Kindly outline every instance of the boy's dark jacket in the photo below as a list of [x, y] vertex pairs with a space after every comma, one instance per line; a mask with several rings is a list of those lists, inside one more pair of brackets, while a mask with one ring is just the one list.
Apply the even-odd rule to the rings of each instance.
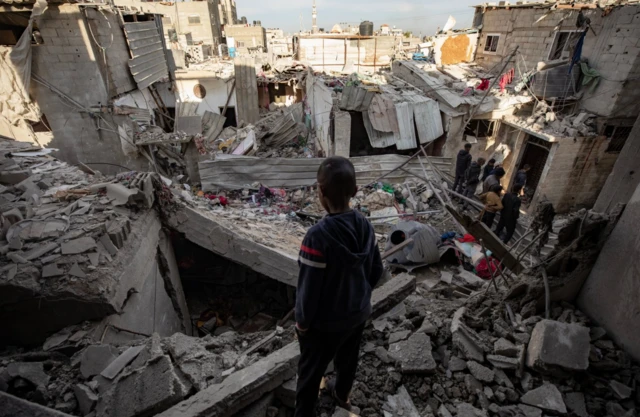
[[342, 331], [350, 329], [366, 321], [371, 313], [371, 292], [383, 274], [383, 267], [373, 227], [361, 214], [355, 211], [327, 216], [309, 230], [306, 235], [300, 250], [298, 263], [300, 267], [296, 299], [295, 316], [298, 326], [304, 329], [310, 328], [325, 331]]

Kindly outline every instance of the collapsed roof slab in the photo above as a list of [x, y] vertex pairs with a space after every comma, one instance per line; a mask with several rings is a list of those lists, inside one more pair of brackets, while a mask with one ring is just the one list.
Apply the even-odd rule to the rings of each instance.
[[[157, 417], [221, 417], [231, 416], [257, 400], [266, 393], [274, 390], [296, 374], [298, 360], [300, 355], [298, 342], [295, 341], [274, 352], [266, 357], [243, 369], [232, 374], [221, 383], [212, 385], [160, 414]], [[416, 284], [415, 276], [404, 273], [397, 276], [374, 290], [372, 296], [372, 317], [380, 316], [400, 302], [415, 290]]]
[[[107, 233], [97, 241], [103, 248], [106, 243], [114, 255], [97, 252], [101, 263], [93, 269], [82, 266], [84, 277], [74, 276], [72, 270], [64, 272], [67, 267], [81, 265], [80, 257], [85, 255], [62, 255], [56, 260], [43, 267], [53, 266], [60, 273], [56, 276], [45, 276], [38, 267], [40, 261], [17, 264], [15, 276], [4, 274], [0, 277], [0, 340], [4, 343], [34, 344], [41, 343], [46, 337], [62, 328], [88, 320], [100, 319], [113, 314], [120, 313], [132, 294], [142, 294], [147, 280], [157, 266], [157, 256], [161, 230], [161, 223], [155, 211], [148, 210], [131, 222], [131, 230], [119, 250], [113, 245]], [[179, 326], [176, 331], [185, 326]]]
[[263, 220], [255, 219], [248, 225], [240, 217], [233, 218], [225, 217], [223, 213], [196, 209], [182, 204], [167, 218], [168, 226], [184, 234], [186, 239], [210, 251], [254, 270], [271, 278], [292, 286], [296, 286], [298, 269], [297, 261], [299, 248], [302, 241], [302, 235], [286, 234], [284, 230], [279, 230]]

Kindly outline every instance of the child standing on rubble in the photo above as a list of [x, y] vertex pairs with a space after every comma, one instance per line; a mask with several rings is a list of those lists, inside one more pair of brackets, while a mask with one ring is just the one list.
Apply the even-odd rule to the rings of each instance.
[[299, 340], [301, 355], [299, 359], [295, 417], [313, 417], [321, 381], [329, 363], [333, 360], [337, 377], [328, 384], [329, 391], [339, 406], [350, 409], [349, 396], [355, 378], [362, 334], [365, 324], [371, 313], [371, 292], [383, 274], [383, 267], [373, 227], [361, 214], [349, 208], [349, 201], [357, 192], [354, 166], [349, 160], [341, 157], [329, 157], [321, 163], [317, 175], [319, 198], [328, 215], [308, 231], [301, 246], [298, 263], [300, 267], [295, 308], [296, 330]]

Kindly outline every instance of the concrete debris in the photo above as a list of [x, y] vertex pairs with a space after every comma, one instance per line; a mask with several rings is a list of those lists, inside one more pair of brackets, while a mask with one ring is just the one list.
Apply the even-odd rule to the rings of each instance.
[[396, 395], [390, 395], [387, 401], [383, 407], [383, 411], [387, 414], [387, 411], [392, 416], [420, 417], [420, 414], [416, 408], [411, 397], [404, 386], [400, 386], [397, 391]]
[[42, 278], [47, 278], [64, 275], [64, 271], [58, 267], [58, 265], [54, 263], [46, 265], [45, 265], [42, 270]]
[[96, 248], [96, 243], [94, 239], [90, 237], [83, 237], [77, 239], [71, 240], [62, 244], [61, 249], [63, 255], [70, 255], [83, 253]]
[[79, 263], [74, 263], [74, 264], [69, 271], [69, 275], [74, 276], [80, 278], [86, 278], [86, 275], [82, 269], [78, 264]]
[[611, 380], [609, 384], [616, 397], [620, 400], [624, 400], [630, 398], [633, 392], [633, 389], [615, 380]]
[[135, 346], [131, 347], [125, 351], [121, 354], [106, 367], [100, 374], [104, 377], [111, 380], [115, 378], [124, 368], [126, 366], [135, 359], [138, 355], [146, 346], [142, 345], [140, 346]]
[[521, 398], [522, 403], [539, 408], [546, 411], [566, 414], [567, 412], [565, 404], [562, 395], [556, 386], [552, 384], [545, 384], [524, 394]]
[[118, 357], [119, 352], [109, 345], [93, 345], [86, 348], [83, 352], [80, 359], [80, 370], [84, 378], [89, 378], [99, 374], [112, 362]]
[[31, 383], [37, 387], [45, 387], [48, 385], [50, 378], [44, 371], [43, 362], [15, 362], [8, 364], [6, 371], [9, 378], [21, 378]]
[[76, 384], [73, 388], [78, 405], [81, 413], [85, 416], [90, 413], [94, 409], [96, 405], [98, 400], [98, 396], [87, 386], [82, 384]]
[[483, 366], [474, 361], [467, 362], [467, 367], [471, 373], [474, 377], [481, 381], [488, 382], [492, 382], [494, 379], [494, 372], [490, 369]]
[[527, 360], [527, 366], [534, 368], [542, 368], [550, 366], [556, 366], [571, 370], [586, 370], [589, 366], [590, 337], [588, 328], [577, 324], [571, 324], [548, 320], [544, 320], [537, 323], [532, 333], [528, 347]]
[[504, 338], [499, 338], [494, 344], [494, 354], [499, 355], [510, 357], [517, 357], [519, 349], [512, 343]]
[[432, 347], [430, 337], [423, 333], [414, 333], [408, 340], [399, 342], [389, 346], [389, 355], [400, 364], [401, 372], [407, 374], [429, 374], [434, 372], [437, 365], [432, 355], [431, 351]]
[[359, 417], [357, 414], [353, 413], [350, 411], [348, 411], [340, 407], [336, 407], [336, 411], [334, 413], [332, 417]]
[[587, 411], [584, 394], [579, 392], [573, 392], [565, 394], [565, 402], [566, 406], [569, 410], [575, 414], [580, 417], [588, 417], [589, 415]]
[[171, 359], [165, 354], [150, 361], [144, 366], [130, 373], [121, 375], [107, 392], [101, 395], [97, 407], [96, 417], [131, 417], [145, 415], [153, 415], [163, 411], [185, 398], [191, 389], [190, 384], [173, 365]]
[[466, 309], [462, 307], [456, 311], [451, 321], [451, 332], [454, 344], [459, 350], [465, 358], [479, 362], [484, 362], [484, 351], [485, 353], [484, 343], [477, 333], [463, 323], [462, 319]]
[[297, 379], [293, 378], [284, 383], [276, 389], [275, 393], [277, 398], [286, 406], [290, 408], [295, 408], [296, 395]]
[[474, 407], [470, 404], [465, 403], [457, 404], [457, 417], [488, 417], [487, 412], [483, 410], [478, 409]]

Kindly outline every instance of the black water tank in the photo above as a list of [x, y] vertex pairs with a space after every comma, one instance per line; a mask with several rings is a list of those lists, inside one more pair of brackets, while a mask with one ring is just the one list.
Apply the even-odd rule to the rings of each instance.
[[363, 36], [373, 36], [373, 29], [374, 25], [373, 22], [369, 21], [362, 21], [359, 27], [360, 35]]

